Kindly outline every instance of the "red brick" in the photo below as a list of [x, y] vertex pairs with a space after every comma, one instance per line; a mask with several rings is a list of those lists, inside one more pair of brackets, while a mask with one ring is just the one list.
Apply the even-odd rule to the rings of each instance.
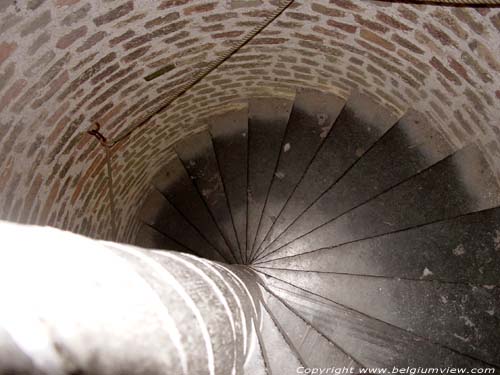
[[306, 21], [317, 22], [319, 21], [319, 17], [302, 13], [288, 11], [288, 12], [285, 13], [286, 16], [293, 19], [301, 21]]
[[111, 22], [124, 16], [130, 13], [134, 9], [134, 5], [133, 1], [128, 1], [127, 3], [123, 4], [104, 14], [93, 19], [95, 25], [98, 26]]
[[158, 7], [159, 11], [160, 10], [168, 9], [168, 8], [180, 6], [188, 4], [191, 0], [165, 0], [167, 1], [163, 1]]
[[226, 31], [228, 32], [217, 33], [212, 35], [212, 38], [216, 39], [227, 38], [235, 38], [240, 36], [245, 33], [243, 32], [245, 31]]
[[359, 11], [361, 8], [354, 2], [356, 1], [348, 0], [330, 0], [330, 4], [333, 4], [340, 7], [350, 10], [355, 11]]
[[395, 51], [396, 49], [395, 45], [387, 40], [388, 39], [383, 38], [376, 34], [366, 29], [362, 29], [360, 32], [360, 36], [364, 39], [377, 45], [383, 48], [391, 51]]
[[11, 43], [7, 42], [4, 42], [0, 43], [0, 66], [1, 66], [3, 62], [7, 60], [10, 56], [17, 48], [17, 43], [13, 42]]
[[148, 45], [150, 46], [144, 46], [133, 51], [125, 56], [120, 60], [124, 62], [125, 63], [129, 63], [139, 58], [145, 54], [147, 53], [147, 52], [152, 46]]
[[376, 31], [381, 33], [385, 33], [389, 31], [388, 27], [379, 23], [366, 19], [356, 14], [354, 17], [357, 23], [363, 26], [372, 31]]
[[462, 84], [459, 78], [452, 72], [441, 63], [436, 57], [432, 57], [429, 63], [448, 80], [454, 83], [458, 86]]
[[87, 31], [87, 26], [81, 26], [80, 28], [76, 29], [65, 35], [59, 39], [56, 45], [57, 48], [61, 49], [65, 49], [72, 45], [75, 41], [82, 37], [86, 35]]
[[26, 222], [31, 211], [32, 207], [40, 189], [41, 185], [43, 181], [43, 177], [41, 174], [37, 174], [37, 175], [32, 183], [27, 195], [25, 198], [24, 205], [21, 217], [21, 222]]
[[94, 85], [98, 83], [104, 79], [108, 77], [119, 69], [120, 65], [119, 63], [115, 63], [115, 64], [109, 66], [91, 79], [91, 83]]
[[172, 22], [180, 18], [180, 14], [177, 12], [173, 12], [168, 14], [167, 15], [158, 17], [150, 21], [146, 22], [145, 27], [147, 29], [155, 27], [163, 24]]
[[497, 60], [498, 53], [494, 54], [487, 46], [477, 40], [472, 40], [469, 44], [470, 49], [478, 56], [479, 56], [482, 61], [485, 61], [490, 68], [500, 73], [500, 60]]
[[313, 34], [305, 34], [299, 33], [295, 33], [292, 35], [296, 38], [313, 42], [319, 43], [323, 43], [323, 39]]
[[57, 109], [45, 123], [45, 127], [50, 127], [54, 125], [69, 108], [69, 101], [66, 101]]
[[31, 107], [34, 109], [38, 108], [44, 104], [54, 96], [64, 84], [68, 81], [69, 77], [68, 73], [69, 72], [65, 71], [64, 72], [60, 74], [60, 76], [50, 83], [49, 89], [44, 96], [34, 101]]
[[57, 195], [59, 191], [60, 185], [60, 180], [56, 179], [45, 202], [42, 212], [39, 218], [38, 224], [41, 225], [45, 225], [47, 224], [47, 220], [50, 213], [56, 200]]
[[376, 17], [378, 20], [384, 23], [393, 28], [404, 31], [409, 31], [413, 29], [413, 28], [406, 25], [400, 22], [391, 16], [388, 15], [382, 12], [378, 11]]
[[101, 31], [94, 34], [87, 39], [77, 50], [77, 52], [83, 52], [93, 47], [99, 42], [107, 36], [107, 34], [105, 31]]
[[27, 84], [27, 81], [24, 79], [19, 79], [8, 89], [0, 100], [0, 112], [1, 112], [6, 108], [10, 105], [9, 104], [19, 96], [24, 88]]
[[29, 102], [38, 96], [41, 90], [45, 88], [61, 71], [61, 70], [67, 63], [70, 57], [70, 53], [68, 52], [51, 66], [46, 72], [44, 72], [40, 79], [26, 91], [21, 98], [17, 101], [12, 109], [15, 113], [20, 113]]
[[100, 71], [107, 65], [116, 59], [117, 56], [115, 52], [112, 52], [106, 55], [93, 65], [80, 74], [76, 79], [72, 81], [68, 88], [64, 90], [64, 91], [58, 98], [58, 100], [63, 100], [69, 95], [77, 90], [80, 86], [91, 78]]
[[345, 23], [336, 21], [331, 19], [330, 18], [327, 22], [328, 25], [332, 27], [337, 28], [349, 33], [355, 33], [357, 30], [357, 26], [350, 24]]
[[56, 6], [60, 7], [73, 5], [79, 2], [81, 0], [55, 0], [55, 2]]
[[64, 116], [57, 124], [53, 125], [54, 127], [47, 139], [47, 144], [49, 145], [53, 145], [59, 136], [70, 121], [70, 119], [68, 116]]
[[460, 38], [464, 40], [468, 38], [468, 34], [459, 24], [457, 18], [452, 15], [449, 11], [446, 11], [438, 7], [432, 14], [434, 18], [435, 18], [442, 24], [449, 29], [456, 35]]
[[472, 84], [474, 84], [474, 83], [470, 78], [468, 74], [466, 69], [457, 61], [453, 58], [452, 57], [448, 57], [448, 61], [449, 65], [455, 72], [457, 74], [461, 77], [467, 81]]
[[457, 47], [456, 43], [453, 41], [451, 37], [442, 30], [430, 23], [424, 23], [424, 27], [432, 37], [436, 39], [441, 42], [441, 44], [447, 46], [449, 45]]
[[135, 36], [135, 32], [131, 30], [129, 30], [117, 37], [113, 38], [109, 40], [109, 44], [112, 48], [113, 47], [121, 42], [131, 38], [131, 37]]
[[2, 169], [0, 169], [0, 193], [1, 195], [3, 191], [7, 185], [10, 180], [10, 177], [12, 173], [13, 169], [12, 167], [14, 158], [12, 157], [11, 156], [7, 162], [3, 164]]
[[401, 5], [398, 7], [398, 11], [402, 17], [414, 23], [416, 23], [419, 17], [418, 14], [411, 10], [408, 5]]
[[222, 13], [214, 14], [206, 16], [203, 16], [203, 20], [208, 23], [213, 22], [219, 22], [238, 17], [238, 14], [234, 12], [225, 12], [227, 13]]
[[471, 13], [471, 8], [466, 8], [456, 7], [452, 9], [453, 14], [461, 21], [467, 25], [472, 30], [477, 34], [483, 34], [485, 31], [483, 24], [475, 20]]
[[183, 10], [184, 15], [192, 15], [192, 14], [208, 12], [212, 10], [217, 6], [217, 2], [214, 2], [210, 3], [195, 5], [187, 7]]
[[500, 31], [500, 12], [498, 12], [490, 18], [491, 21], [498, 31], [499, 33]]
[[249, 43], [249, 44], [254, 45], [273, 45], [282, 44], [288, 41], [288, 39], [282, 38], [260, 38], [259, 37], [252, 39]]
[[424, 54], [424, 51], [419, 47], [410, 41], [400, 36], [399, 34], [395, 33], [394, 35], [393, 33], [391, 40], [414, 53], [419, 54]]
[[29, 22], [22, 27], [20, 35], [24, 37], [46, 27], [50, 23], [51, 19], [51, 14], [50, 10], [46, 10], [46, 11], [39, 15], [34, 17], [29, 17]]
[[474, 59], [472, 55], [471, 55], [467, 52], [463, 51], [465, 52], [462, 52], [461, 57], [462, 62], [466, 64], [473, 71], [474, 71], [477, 76], [485, 83], [492, 82], [492, 77], [482, 66], [479, 62]]

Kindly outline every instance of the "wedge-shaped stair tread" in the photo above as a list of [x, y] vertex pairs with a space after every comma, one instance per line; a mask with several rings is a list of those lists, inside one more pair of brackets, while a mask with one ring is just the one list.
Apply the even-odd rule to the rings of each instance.
[[262, 308], [261, 325], [259, 336], [264, 358], [267, 364], [269, 375], [296, 374], [299, 367], [305, 367], [304, 365], [297, 356], [297, 354], [292, 347], [290, 347], [279, 328], [275, 323], [265, 308]]
[[140, 219], [166, 236], [180, 244], [194, 254], [199, 256], [218, 261], [225, 261], [218, 251], [209, 244], [199, 233], [177, 210], [174, 206], [170, 204], [164, 196], [158, 190], [153, 190], [149, 196], [139, 215]]
[[362, 240], [332, 248], [324, 249], [305, 254], [262, 263], [261, 267], [296, 270], [379, 276], [409, 279], [419, 279], [426, 272], [426, 280], [439, 280], [448, 282], [469, 283], [480, 285], [500, 285], [500, 208], [493, 208], [447, 220], [373, 238]]
[[330, 247], [350, 242], [454, 217], [468, 213], [498, 206], [500, 202], [500, 189], [479, 149], [475, 146], [468, 146], [429, 168], [380, 195], [365, 204], [353, 209], [341, 216], [314, 230], [276, 251], [268, 253], [263, 259], [272, 259], [299, 254], [322, 248]]
[[448, 367], [480, 368], [490, 367], [489, 364], [453, 350], [431, 340], [420, 337], [411, 332], [402, 329], [346, 307], [320, 296], [269, 276], [266, 281], [267, 286], [291, 308], [316, 329], [343, 348], [363, 365], [370, 368], [417, 367], [427, 368], [432, 367], [444, 369]]
[[[256, 339], [254, 344], [255, 344], [251, 355], [245, 364], [243, 373], [246, 375], [268, 375], [268, 371], [263, 355], [261, 345], [258, 339]], [[257, 336], [257, 332], [253, 333]]]
[[172, 161], [168, 163], [165, 169], [156, 175], [153, 184], [167, 199], [171, 204], [177, 208], [188, 221], [199, 230], [201, 235], [214, 247], [217, 248], [227, 261], [231, 263], [237, 261], [220, 232], [207, 207], [190, 178], [181, 161], [176, 156]]
[[425, 280], [425, 272], [421, 280], [405, 280], [394, 278], [371, 277], [273, 269], [266, 269], [265, 273], [298, 287], [309, 291], [366, 315], [426, 338], [430, 338], [442, 345], [499, 367], [500, 363], [500, 288], [495, 286], [480, 286], [446, 283]]
[[312, 368], [353, 368], [356, 373], [360, 366], [339, 347], [315, 329], [286, 305], [276, 296], [262, 287], [266, 307], [268, 311], [279, 324], [307, 367]]
[[258, 249], [275, 220], [315, 155], [317, 151], [328, 135], [335, 120], [338, 116], [344, 104], [341, 99], [333, 95], [305, 89], [297, 92], [295, 100], [289, 120], [283, 142], [278, 163], [254, 243], [254, 249]]
[[216, 157], [213, 147], [212, 140], [208, 131], [202, 131], [175, 145], [175, 150], [210, 211], [214, 219], [235, 256], [239, 256], [239, 249], [234, 227], [223, 183], [220, 175]]
[[[366, 201], [387, 189], [416, 174], [449, 155], [452, 151], [439, 133], [432, 127], [424, 123], [422, 116], [413, 111], [409, 111], [370, 149], [355, 162], [337, 182], [312, 204], [311, 195], [306, 193], [298, 195], [300, 191], [296, 191], [297, 199], [289, 203], [277, 223], [279, 231], [289, 228], [265, 251], [271, 252], [332, 219], [344, 212]], [[309, 180], [309, 184], [314, 185], [317, 178]]]
[[253, 245], [260, 219], [279, 156], [282, 143], [293, 102], [285, 99], [277, 98], [256, 98], [249, 101], [249, 139], [248, 190], [248, 216], [247, 247], [249, 252], [253, 249]]
[[142, 223], [138, 232], [135, 243], [138, 247], [139, 246], [150, 249], [161, 249], [177, 251], [182, 252], [190, 252], [186, 248], [151, 226], [147, 224]]
[[227, 113], [213, 117], [208, 120], [209, 127], [212, 138], [220, 172], [232, 217], [238, 241], [240, 252], [240, 260], [244, 262], [246, 253], [247, 207], [247, 187], [248, 145], [248, 109], [245, 105], [242, 109], [231, 111]]
[[301, 213], [323, 193], [329, 188], [392, 126], [396, 123], [397, 119], [391, 112], [377, 104], [364, 94], [354, 93], [349, 98], [345, 106], [333, 125], [332, 129], [300, 182], [296, 188], [263, 244], [262, 249], [268, 245]]

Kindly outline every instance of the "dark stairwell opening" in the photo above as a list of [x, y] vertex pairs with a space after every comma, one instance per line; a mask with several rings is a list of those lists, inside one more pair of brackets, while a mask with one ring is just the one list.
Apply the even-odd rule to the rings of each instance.
[[500, 367], [500, 190], [499, 165], [500, 9], [497, 1], [453, 2], [323, 0], [313, 1], [232, 0], [208, 2], [119, 0], [107, 3], [55, 0], [51, 2], [4, 2], [0, 28], [0, 218], [9, 222], [53, 226], [88, 238], [49, 229], [3, 223], [0, 273], [7, 307], [0, 314], [0, 374], [120, 374], [124, 373], [267, 374], [315, 373], [313, 369], [361, 373], [366, 369], [407, 369], [421, 374], [432, 369], [465, 369], [466, 373], [497, 373]]

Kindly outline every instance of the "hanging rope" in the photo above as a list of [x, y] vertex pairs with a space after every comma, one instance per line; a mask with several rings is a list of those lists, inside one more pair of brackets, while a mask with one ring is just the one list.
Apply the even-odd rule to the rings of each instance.
[[[110, 148], [129, 137], [134, 132], [148, 123], [154, 116], [163, 111], [173, 103], [177, 99], [206, 77], [209, 74], [215, 70], [248, 43], [286, 10], [295, 0], [286, 0], [284, 1], [279, 1], [278, 7], [260, 24], [250, 31], [245, 37], [216, 60], [212, 62], [204, 69], [190, 80], [182, 87], [167, 97], [167, 99], [151, 110], [136, 124], [126, 129], [113, 140], [99, 141], [105, 146]], [[414, 3], [422, 3], [462, 5], [500, 5], [500, 0], [392, 0], [393, 2]]]
[[[117, 240], [117, 229], [115, 221], [115, 210], [110, 149], [118, 143], [125, 140], [133, 133], [147, 124], [154, 116], [163, 111], [190, 89], [216, 69], [247, 44], [285, 11], [290, 7], [294, 0], [280, 0], [276, 9], [260, 24], [253, 29], [240, 41], [187, 82], [184, 86], [166, 98], [167, 99], [151, 110], [136, 124], [130, 127], [121, 133], [113, 140], [108, 140], [100, 131], [100, 126], [97, 122], [88, 133], [96, 137], [99, 142], [106, 150], [106, 157], [111, 214], [111, 223], [114, 240]], [[393, 2], [414, 3], [423, 3], [465, 5], [500, 5], [500, 0], [393, 0]]]
[[138, 124], [132, 126], [120, 134], [113, 140], [108, 140], [102, 144], [107, 147], [112, 147], [118, 143], [128, 138], [133, 132], [142, 127], [151, 120], [154, 116], [163, 111], [177, 99], [203, 79], [209, 74], [216, 69], [233, 55], [249, 42], [264, 29], [284, 12], [295, 0], [287, 0], [283, 2], [280, 2], [278, 7], [260, 24], [253, 29], [240, 41], [221, 56], [211, 63], [204, 69], [187, 82], [184, 86], [172, 94], [162, 103], [147, 113]]

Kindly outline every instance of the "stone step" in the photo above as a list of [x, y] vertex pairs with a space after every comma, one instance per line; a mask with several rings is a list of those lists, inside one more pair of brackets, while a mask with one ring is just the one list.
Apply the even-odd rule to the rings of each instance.
[[205, 240], [200, 234], [162, 194], [157, 190], [153, 190], [148, 197], [139, 214], [140, 220], [157, 230], [172, 240], [177, 242], [194, 254], [199, 256], [218, 261], [225, 261], [222, 255]]
[[267, 366], [269, 375], [296, 374], [298, 369], [305, 366], [294, 349], [289, 344], [276, 324], [271, 316], [263, 306], [262, 311], [260, 333], [259, 333], [262, 350]]
[[285, 99], [277, 98], [256, 98], [249, 101], [249, 156], [248, 175], [248, 213], [247, 246], [249, 258], [251, 258], [254, 240], [278, 160], [285, 132], [289, 118], [293, 102]]
[[175, 150], [178, 156], [195, 185], [226, 241], [232, 251], [235, 258], [239, 257], [240, 252], [234, 226], [219, 169], [211, 137], [208, 131], [203, 131], [189, 137], [175, 145]]
[[175, 155], [173, 159], [155, 177], [152, 184], [160, 191], [175, 208], [179, 210], [188, 221], [199, 230], [204, 239], [219, 251], [230, 264], [237, 261], [225, 240], [206, 205], [197, 190], [179, 158]]
[[392, 113], [372, 100], [367, 96], [356, 92], [351, 95], [334, 124], [330, 133], [315, 156], [311, 164], [277, 219], [263, 242], [262, 249], [264, 249], [278, 237], [286, 228], [296, 218], [327, 190], [338, 181], [349, 168], [359, 159], [396, 123], [397, 119]]
[[237, 237], [239, 250], [239, 258], [242, 263], [246, 261], [246, 241], [247, 219], [247, 177], [248, 155], [248, 109], [245, 105], [242, 109], [225, 113], [224, 114], [212, 117], [208, 121], [209, 127], [220, 172]]
[[277, 296], [266, 288], [262, 287], [262, 292], [267, 310], [279, 325], [291, 344], [296, 350], [308, 368], [318, 368], [323, 369], [336, 367], [353, 369], [354, 373], [358, 372], [360, 365], [357, 363], [338, 346], [318, 331], [306, 321]]
[[278, 163], [269, 192], [254, 242], [254, 250], [258, 250], [262, 242], [290, 196], [323, 142], [327, 138], [333, 124], [344, 105], [344, 101], [337, 96], [312, 90], [304, 89], [297, 92], [294, 104], [292, 109], [281, 149]]
[[491, 172], [487, 163], [478, 147], [471, 145], [455, 153], [429, 168], [374, 198], [368, 202], [339, 215], [333, 220], [302, 236], [274, 252], [268, 253], [263, 259], [269, 260], [339, 245], [384, 234], [402, 230], [453, 217], [498, 206], [500, 202], [500, 188]]
[[[272, 252], [308, 232], [331, 220], [350, 209], [372, 198], [391, 187], [431, 166], [450, 154], [452, 150], [437, 131], [433, 127], [426, 125], [421, 116], [413, 111], [409, 111], [370, 149], [347, 170], [343, 176], [314, 202], [309, 199], [303, 204], [296, 203], [296, 207], [288, 205], [278, 222], [281, 229], [288, 227], [267, 249], [267, 253]], [[298, 202], [305, 202], [305, 198], [298, 196]]]
[[256, 265], [267, 268], [321, 272], [332, 272], [348, 274], [376, 276], [406, 279], [417, 279], [426, 274], [425, 279], [461, 283], [470, 283], [480, 285], [500, 285], [500, 212], [499, 207], [447, 220], [351, 243], [300, 255], [275, 260]]
[[500, 366], [500, 289], [496, 286], [449, 283], [426, 279], [425, 273], [420, 279], [411, 280], [407, 279], [353, 275], [273, 269], [266, 269], [265, 273], [298, 287], [312, 292], [338, 304], [422, 337], [430, 339], [446, 347], [482, 361]]
[[[401, 328], [377, 318], [374, 309], [368, 308], [368, 312], [359, 311], [330, 297], [337, 292], [337, 287], [326, 283], [323, 288], [311, 292], [306, 289], [316, 288], [315, 284], [308, 284], [307, 279], [312, 276], [307, 275], [303, 281], [293, 280], [291, 284], [287, 275], [274, 270], [266, 271], [267, 275], [275, 274], [266, 278], [266, 286], [308, 323], [343, 349], [365, 367], [372, 368], [397, 368], [416, 367], [445, 369], [449, 367], [480, 368], [492, 367], [488, 363], [465, 353], [462, 353], [439, 342], [439, 333], [430, 329], [432, 335], [427, 338], [405, 328]], [[366, 297], [366, 293], [352, 288], [348, 284], [342, 292], [348, 295], [346, 303], [351, 300], [358, 301]], [[431, 324], [435, 326], [441, 324], [437, 314], [429, 309]], [[396, 300], [392, 300], [385, 308], [394, 309]], [[453, 326], [454, 321], [448, 321], [449, 326]], [[293, 274], [304, 274], [294, 271]], [[278, 276], [287, 282], [277, 279]], [[368, 299], [364, 304], [369, 305]], [[318, 294], [325, 294], [324, 298]], [[469, 333], [472, 328], [468, 327]]]

